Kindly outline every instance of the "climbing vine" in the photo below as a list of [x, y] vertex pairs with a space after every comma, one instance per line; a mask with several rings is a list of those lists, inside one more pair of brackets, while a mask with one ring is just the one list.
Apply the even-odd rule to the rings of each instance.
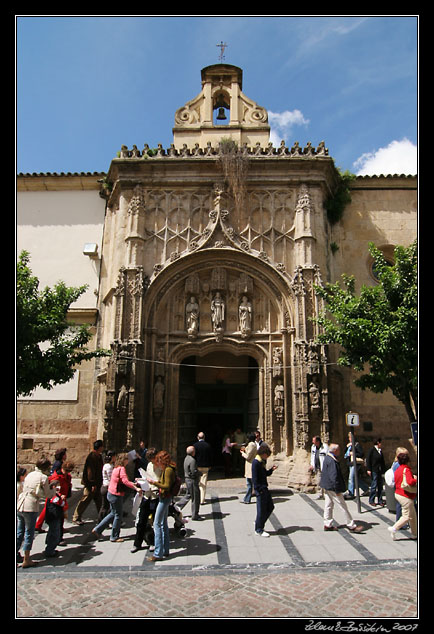
[[347, 170], [343, 173], [338, 170], [340, 176], [338, 186], [334, 192], [325, 202], [325, 207], [330, 224], [336, 224], [343, 217], [344, 209], [351, 201], [350, 187], [352, 182], [355, 180], [356, 176]]
[[248, 169], [248, 156], [239, 149], [237, 143], [230, 138], [225, 138], [220, 139], [219, 147], [218, 160], [230, 192], [234, 199], [235, 205], [238, 209], [243, 206], [246, 196], [246, 181]]

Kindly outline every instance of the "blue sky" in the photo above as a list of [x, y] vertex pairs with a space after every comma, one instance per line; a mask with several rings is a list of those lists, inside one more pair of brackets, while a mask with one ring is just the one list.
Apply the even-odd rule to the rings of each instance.
[[277, 146], [283, 138], [289, 147], [296, 140], [303, 146], [309, 141], [315, 146], [323, 139], [338, 167], [356, 173], [417, 173], [418, 91], [418, 20], [415, 16], [120, 16], [16, 16], [16, 167], [18, 173], [69, 172], [105, 172], [123, 144], [155, 147], [159, 142], [167, 149], [173, 140], [174, 112], [201, 91], [201, 68], [219, 62], [220, 41], [227, 44], [224, 62], [243, 68], [243, 93], [268, 110], [273, 140]]

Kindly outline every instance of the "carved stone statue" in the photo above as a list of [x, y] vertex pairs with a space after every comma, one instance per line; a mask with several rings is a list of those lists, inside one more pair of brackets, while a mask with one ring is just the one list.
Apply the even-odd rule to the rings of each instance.
[[284, 388], [282, 380], [278, 380], [277, 384], [274, 390], [274, 410], [276, 415], [276, 419], [280, 422], [282, 422], [284, 418]]
[[281, 377], [283, 373], [282, 360], [282, 349], [281, 347], [277, 347], [273, 349], [273, 377]]
[[153, 399], [153, 408], [155, 413], [161, 413], [164, 407], [164, 395], [165, 387], [163, 382], [161, 376], [158, 376], [156, 382], [154, 386]]
[[225, 303], [218, 291], [211, 303], [211, 316], [214, 332], [222, 331], [223, 327], [223, 323], [225, 316]]
[[128, 391], [125, 384], [123, 384], [119, 392], [119, 393], [117, 401], [117, 410], [120, 411], [125, 411], [127, 406], [128, 395]]
[[186, 309], [186, 320], [187, 330], [189, 338], [196, 338], [199, 328], [199, 306], [194, 296], [192, 296], [187, 304]]
[[320, 395], [319, 390], [317, 386], [314, 382], [311, 382], [309, 386], [309, 392], [311, 407], [311, 409], [316, 409], [320, 408]]
[[242, 337], [248, 337], [251, 331], [252, 321], [252, 304], [248, 300], [247, 296], [243, 296], [241, 302], [239, 306], [239, 313], [240, 329]]

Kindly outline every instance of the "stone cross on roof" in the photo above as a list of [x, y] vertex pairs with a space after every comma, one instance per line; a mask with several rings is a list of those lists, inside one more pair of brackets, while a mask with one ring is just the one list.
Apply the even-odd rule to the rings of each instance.
[[225, 42], [224, 44], [221, 40], [221, 43], [215, 46], [220, 47], [221, 50], [219, 56], [219, 61], [222, 62], [225, 58], [224, 53], [225, 47], [226, 49], [228, 45]]

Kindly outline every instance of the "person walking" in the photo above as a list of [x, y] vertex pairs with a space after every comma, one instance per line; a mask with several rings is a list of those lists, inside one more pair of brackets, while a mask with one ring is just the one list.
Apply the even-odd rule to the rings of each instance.
[[397, 459], [399, 465], [394, 474], [395, 486], [395, 497], [397, 501], [401, 506], [401, 516], [392, 527], [387, 527], [392, 535], [392, 539], [396, 539], [396, 532], [404, 527], [407, 523], [410, 525], [411, 539], [417, 539], [417, 516], [414, 503], [417, 493], [417, 476], [414, 476], [409, 466], [410, 458], [408, 451], [398, 454]]
[[[65, 514], [66, 496], [62, 491], [62, 485], [59, 480], [53, 479], [50, 482], [55, 491], [51, 498], [46, 501], [46, 509], [45, 520], [48, 526], [48, 531], [46, 536], [44, 553], [47, 558], [55, 557], [59, 554], [56, 548], [60, 543], [62, 539], [64, 512]], [[53, 473], [51, 478], [55, 477], [57, 473]]]
[[244, 497], [241, 503], [250, 504], [253, 491], [252, 472], [252, 463], [257, 453], [257, 447], [255, 441], [255, 434], [250, 434], [247, 439], [249, 443], [245, 446], [242, 446], [240, 450], [242, 456], [245, 460], [245, 473], [247, 489]]
[[183, 509], [190, 499], [191, 501], [191, 520], [199, 520], [203, 519], [199, 516], [200, 496], [199, 481], [200, 475], [195, 457], [195, 446], [189, 446], [186, 450], [186, 456], [184, 460], [184, 477], [187, 490], [186, 494], [178, 503], [179, 508]]
[[319, 484], [321, 476], [321, 472], [325, 456], [326, 456], [329, 449], [327, 443], [322, 443], [321, 436], [314, 436], [312, 439], [311, 454], [309, 470], [315, 474], [315, 478], [317, 489], [317, 499], [324, 499], [324, 491], [320, 488]]
[[[63, 512], [61, 517], [59, 545], [64, 545], [63, 539], [64, 529], [64, 521], [67, 517], [68, 507], [69, 509], [68, 500], [72, 494], [72, 476], [71, 474], [75, 467], [75, 464], [71, 461], [63, 461], [58, 469], [49, 476], [50, 483], [51, 483], [57, 480], [60, 488], [60, 495], [63, 501], [61, 505]], [[48, 506], [48, 501], [45, 505]]]
[[205, 502], [207, 484], [209, 472], [212, 464], [212, 446], [206, 441], [204, 432], [200, 432], [197, 436], [197, 441], [194, 445], [195, 449], [195, 456], [198, 469], [200, 473], [199, 487], [200, 491], [200, 504], [204, 504]]
[[323, 517], [324, 519], [324, 531], [334, 531], [339, 529], [333, 523], [333, 511], [335, 502], [339, 506], [344, 515], [346, 524], [349, 530], [353, 532], [361, 532], [363, 527], [356, 524], [348, 510], [343, 494], [346, 489], [344, 478], [343, 478], [339, 462], [340, 448], [338, 444], [332, 443], [330, 445], [328, 454], [324, 459], [320, 482], [320, 487], [324, 489], [325, 499], [325, 504]]
[[257, 511], [255, 523], [255, 534], [262, 537], [269, 537], [269, 533], [264, 530], [265, 524], [274, 509], [274, 505], [271, 494], [269, 491], [267, 477], [270, 476], [277, 467], [273, 465], [269, 470], [266, 467], [267, 460], [271, 454], [269, 446], [264, 443], [259, 447], [257, 454], [252, 463], [252, 481], [254, 490], [256, 494], [256, 499]]
[[[359, 442], [355, 439], [354, 443], [355, 445], [355, 451], [353, 452], [351, 437], [351, 433], [348, 434], [349, 441], [347, 444], [347, 448], [344, 456], [347, 461], [349, 469], [348, 484], [348, 488], [346, 494], [343, 495], [345, 499], [355, 499], [355, 468], [357, 468], [358, 482], [359, 487], [365, 493], [369, 490], [369, 486], [361, 479], [361, 466], [364, 462], [364, 452], [362, 447]], [[355, 463], [354, 460], [354, 453], [355, 455]]]
[[[61, 470], [62, 465], [66, 460], [67, 452], [67, 448], [61, 448], [56, 451], [54, 457], [54, 461], [51, 466], [50, 473], [50, 477], [54, 474]], [[45, 519], [46, 508], [48, 501], [46, 498], [43, 508], [38, 517], [35, 527], [35, 531], [39, 533], [45, 533], [43, 526]]]
[[49, 460], [42, 456], [36, 463], [35, 469], [27, 475], [24, 480], [22, 490], [17, 501], [17, 540], [16, 545], [18, 558], [21, 546], [23, 545], [23, 558], [22, 567], [26, 568], [37, 564], [31, 560], [30, 554], [33, 543], [36, 523], [39, 510], [39, 501], [47, 499], [50, 495], [50, 484], [48, 478], [51, 464]]
[[[142, 549], [143, 540], [147, 541], [147, 546], [154, 546], [154, 537], [151, 541], [147, 535], [147, 529], [149, 522], [149, 517], [155, 513], [159, 500], [159, 488], [155, 485], [150, 485], [149, 490], [143, 491], [142, 499], [136, 517], [136, 531], [133, 548], [131, 550], [132, 554]], [[147, 480], [151, 479], [154, 483], [159, 481], [161, 474], [161, 469], [156, 466], [156, 458], [158, 451], [153, 447], [149, 447], [146, 454], [148, 462], [146, 469]]]
[[172, 461], [170, 454], [166, 451], [159, 451], [156, 456], [156, 466], [161, 469], [161, 475], [158, 481], [148, 477], [147, 480], [152, 485], [158, 486], [159, 490], [159, 500], [154, 519], [154, 531], [155, 547], [154, 554], [148, 557], [148, 561], [160, 561], [165, 557], [169, 557], [169, 542], [168, 511], [172, 498], [171, 491], [176, 479], [175, 465]]
[[80, 525], [84, 523], [82, 519], [82, 515], [92, 500], [94, 500], [97, 511], [99, 513], [102, 503], [101, 493], [103, 461], [102, 454], [104, 448], [102, 439], [94, 442], [93, 450], [88, 455], [85, 462], [82, 479], [81, 483], [84, 485], [83, 494], [76, 507], [72, 519], [73, 523]]
[[[383, 475], [386, 471], [385, 462], [382, 447], [382, 439], [378, 438], [375, 442], [373, 447], [369, 451], [366, 462], [367, 473], [372, 478], [370, 490], [369, 503], [372, 506], [384, 506], [384, 503], [382, 499], [383, 485]], [[375, 499], [376, 495], [378, 500], [375, 504]]]
[[114, 468], [114, 463], [116, 459], [116, 452], [111, 450], [106, 452], [102, 472], [101, 499], [101, 506], [98, 515], [98, 523], [110, 512], [110, 503], [108, 502], [107, 495], [112, 473]]
[[120, 542], [124, 541], [120, 536], [120, 532], [122, 519], [123, 505], [126, 490], [131, 489], [141, 493], [141, 487], [128, 480], [125, 468], [129, 461], [127, 453], [119, 453], [116, 458], [107, 493], [107, 498], [110, 504], [110, 513], [104, 517], [92, 531], [93, 535], [100, 539], [103, 530], [112, 522], [112, 530], [110, 538], [110, 542]]
[[400, 503], [396, 500], [395, 491], [395, 485], [394, 478], [396, 470], [398, 469], [400, 465], [398, 459], [398, 455], [401, 453], [409, 453], [405, 447], [397, 447], [394, 460], [392, 464], [391, 469], [393, 473], [393, 483], [394, 495], [396, 504], [395, 509], [396, 509], [395, 520], [396, 522], [401, 518], [402, 514], [402, 508]]

